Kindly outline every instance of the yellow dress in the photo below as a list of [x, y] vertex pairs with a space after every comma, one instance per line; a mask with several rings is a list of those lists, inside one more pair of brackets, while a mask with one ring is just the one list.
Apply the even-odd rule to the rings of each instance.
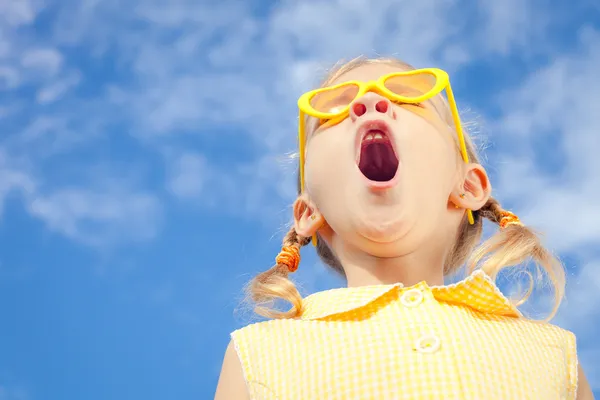
[[484, 272], [476, 271], [461, 282], [446, 286], [429, 286], [424, 282], [405, 288], [401, 284], [335, 289], [317, 293], [305, 298], [302, 318], [259, 322], [233, 332], [232, 337], [240, 360], [251, 399], [307, 400], [312, 399], [387, 399], [536, 400], [575, 399], [577, 383], [577, 359], [575, 335], [554, 325], [524, 319]]

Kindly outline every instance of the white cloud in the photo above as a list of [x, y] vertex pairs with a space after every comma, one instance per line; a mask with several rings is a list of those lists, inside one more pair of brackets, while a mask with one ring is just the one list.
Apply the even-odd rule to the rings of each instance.
[[0, 58], [2, 58], [6, 57], [9, 53], [11, 49], [11, 45], [7, 38], [1, 37], [0, 38]]
[[0, 66], [0, 89], [12, 89], [18, 86], [21, 81], [20, 76], [17, 70], [15, 69], [3, 66]]
[[[39, 169], [44, 162], [53, 161], [53, 157], [75, 150], [80, 150], [103, 133], [101, 129], [93, 125], [96, 119], [93, 115], [52, 113], [40, 114], [36, 117], [23, 124], [20, 131], [7, 137], [4, 144], [9, 150], [13, 158], [20, 158], [24, 163], [28, 160], [30, 164], [36, 164]], [[82, 125], [86, 129], [83, 132], [79, 129]]]
[[24, 51], [21, 57], [21, 64], [24, 68], [33, 69], [37, 72], [50, 76], [52, 76], [59, 72], [63, 64], [63, 58], [60, 52], [55, 49], [49, 48], [35, 48]]
[[[598, 293], [600, 286], [600, 258], [589, 262], [582, 266], [581, 270], [577, 276], [571, 276], [568, 285], [568, 290], [565, 301], [565, 306], [557, 316], [556, 322], [568, 328], [583, 332], [587, 332], [597, 324], [599, 312], [596, 306], [600, 301], [600, 293]], [[600, 346], [596, 347], [600, 352]]]
[[[48, 229], [80, 242], [93, 246], [120, 245], [154, 238], [161, 223], [161, 205], [156, 195], [143, 189], [132, 179], [124, 178], [117, 168], [110, 168], [109, 175], [98, 175], [97, 171], [109, 171], [100, 167], [106, 160], [86, 157], [92, 145], [115, 134], [106, 127], [115, 123], [118, 116], [114, 107], [102, 97], [79, 99], [70, 91], [85, 77], [69, 63], [73, 61], [64, 55], [57, 43], [52, 43], [52, 37], [37, 37], [36, 32], [23, 26], [34, 22], [36, 16], [43, 6], [41, 2], [18, 1], [14, 2], [0, 1], [0, 33], [2, 37], [0, 67], [0, 87], [10, 96], [10, 103], [3, 103], [0, 112], [3, 119], [3, 135], [0, 139], [0, 205], [0, 214], [7, 197], [13, 195], [15, 199], [21, 199], [26, 210], [34, 217], [44, 222]], [[80, 3], [81, 7], [90, 6], [91, 2]]]
[[178, 157], [178, 159], [171, 164], [172, 171], [170, 172], [170, 176], [168, 186], [173, 194], [182, 199], [197, 198], [202, 195], [202, 189], [212, 190], [205, 187], [205, 181], [207, 173], [207, 162], [205, 158], [199, 155], [186, 153]]
[[152, 240], [157, 233], [157, 221], [160, 217], [161, 208], [156, 198], [151, 194], [118, 188], [111, 190], [98, 190], [83, 188], [68, 188], [58, 190], [46, 195], [42, 194], [36, 194], [28, 199], [28, 209], [32, 215], [44, 221], [50, 230], [60, 233], [72, 239], [94, 246], [116, 245], [120, 241], [134, 242]]
[[36, 5], [38, 2], [27, 0], [4, 0], [0, 2], [0, 23], [4, 22], [9, 25], [14, 27], [25, 24], [31, 23], [34, 19], [36, 15]]
[[2, 217], [4, 202], [7, 196], [14, 192], [16, 192], [20, 194], [33, 192], [35, 187], [35, 183], [29, 175], [21, 171], [15, 169], [7, 165], [6, 164], [2, 154], [0, 151], [0, 217]]
[[54, 102], [58, 100], [68, 92], [68, 90], [74, 87], [79, 84], [81, 77], [79, 73], [71, 73], [71, 74], [62, 78], [58, 79], [51, 83], [41, 88], [37, 93], [36, 99], [38, 103], [43, 104], [48, 104]]
[[485, 33], [481, 38], [480, 44], [489, 52], [497, 52], [503, 55], [510, 53], [515, 47], [522, 48], [533, 42], [537, 42], [534, 52], [538, 52], [542, 43], [543, 35], [550, 21], [548, 19], [549, 15], [544, 4], [534, 1], [506, 0], [502, 2], [481, 2], [477, 5], [481, 11]]
[[[440, 5], [429, 2], [405, 2], [398, 4], [392, 1], [370, 3], [359, 1], [351, 3], [321, 2], [289, 2], [276, 5], [266, 20], [256, 18], [238, 3], [222, 3], [210, 6], [182, 0], [166, 7], [162, 1], [148, 1], [135, 8], [135, 14], [127, 16], [142, 24], [144, 34], [124, 32], [120, 38], [128, 53], [122, 55], [136, 72], [137, 83], [134, 87], [114, 89], [113, 100], [133, 106], [131, 122], [139, 125], [138, 131], [145, 134], [198, 130], [210, 123], [241, 125], [261, 133], [253, 139], [270, 143], [272, 137], [280, 137], [279, 128], [286, 115], [295, 116], [295, 97], [312, 82], [321, 71], [311, 68], [332, 63], [343, 57], [352, 57], [363, 52], [386, 52], [401, 50], [404, 57], [418, 64], [431, 64], [442, 47], [457, 30], [456, 25], [449, 15], [453, 1]], [[467, 52], [455, 48], [452, 58], [464, 62]], [[176, 26], [187, 34], [181, 36], [172, 34]], [[97, 33], [100, 37], [110, 42], [109, 33]], [[364, 18], [364, 9], [369, 9], [372, 18]], [[427, 29], [432, 24], [440, 29]], [[298, 77], [306, 82], [298, 84]]]
[[31, 44], [31, 35], [25, 27], [33, 22], [43, 7], [41, 0], [2, 0], [0, 4], [0, 90], [10, 90], [15, 89], [30, 81], [36, 82], [54, 74], [61, 68], [61, 55], [50, 47]]
[[[2, 214], [5, 199], [12, 195], [16, 199], [21, 199], [27, 211], [35, 218], [43, 222], [49, 230], [63, 235], [81, 243], [99, 248], [116, 247], [134, 242], [148, 241], [155, 238], [161, 225], [162, 217], [162, 206], [157, 196], [138, 187], [133, 179], [122, 174], [118, 180], [94, 173], [94, 169], [80, 167], [78, 173], [82, 178], [83, 184], [58, 187], [50, 184], [46, 171], [28, 158], [0, 151], [0, 218]], [[33, 133], [37, 131], [45, 134], [44, 125], [53, 124], [52, 119], [45, 122], [40, 121], [37, 130], [30, 130], [31, 135], [22, 137], [32, 147], [38, 147]]]
[[[459, 26], [453, 19], [455, 12], [456, 1], [438, 2], [406, 2], [386, 1], [370, 2], [357, 0], [352, 2], [330, 1], [296, 1], [281, 3], [270, 17], [268, 34], [269, 43], [281, 54], [307, 54], [311, 58], [334, 62], [341, 58], [351, 57], [367, 52], [395, 53], [417, 65], [428, 64], [436, 58], [435, 52], [453, 36], [458, 33]], [[430, 29], [433, 25], [437, 29]]]
[[139, 3], [135, 10], [134, 16], [158, 25], [162, 27], [176, 28], [189, 23], [202, 25], [200, 29], [204, 31], [208, 31], [212, 32], [229, 25], [233, 19], [234, 20], [246, 14], [248, 9], [243, 2], [229, 1], [225, 1], [214, 4], [207, 2], [199, 2], [192, 0], [177, 0], [173, 1], [161, 0], [150, 0]]
[[[600, 62], [600, 32], [585, 29], [581, 31], [580, 48], [577, 53], [557, 57], [547, 66], [534, 73], [517, 88], [506, 92], [500, 98], [504, 111], [502, 118], [494, 124], [494, 136], [508, 140], [514, 155], [504, 160], [498, 171], [498, 192], [504, 198], [520, 205], [526, 210], [525, 221], [545, 231], [557, 251], [569, 251], [586, 244], [600, 243], [600, 217], [596, 200], [600, 197], [600, 161], [597, 155], [600, 144], [598, 129], [600, 118], [594, 107], [600, 100], [600, 85], [596, 77], [597, 66]], [[548, 172], [547, 168], [535, 160], [541, 155], [559, 166], [558, 172]]]
[[259, 161], [231, 166], [219, 166], [209, 163], [204, 155], [187, 152], [168, 162], [170, 166], [169, 175], [167, 186], [169, 191], [189, 204], [209, 210], [216, 210], [248, 220], [254, 220], [260, 215], [259, 222], [270, 226], [277, 225], [289, 221], [291, 216], [290, 211], [286, 206], [282, 206], [280, 199], [292, 199], [295, 194], [296, 170], [296, 161], [286, 157], [264, 156]]

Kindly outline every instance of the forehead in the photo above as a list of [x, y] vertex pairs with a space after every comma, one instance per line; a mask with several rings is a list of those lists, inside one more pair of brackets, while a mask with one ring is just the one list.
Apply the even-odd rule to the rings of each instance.
[[399, 64], [395, 65], [384, 63], [367, 63], [352, 69], [340, 75], [330, 83], [332, 85], [348, 81], [356, 80], [359, 81], [369, 81], [376, 80], [382, 76], [390, 73], [409, 70], [409, 68]]

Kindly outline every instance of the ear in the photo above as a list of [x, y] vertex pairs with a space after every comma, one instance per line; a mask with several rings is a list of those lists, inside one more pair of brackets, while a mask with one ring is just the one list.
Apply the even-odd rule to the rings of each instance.
[[491, 185], [487, 174], [484, 168], [479, 164], [472, 163], [466, 166], [464, 181], [461, 184], [450, 196], [450, 201], [460, 208], [474, 210], [479, 210], [486, 204], [491, 195]]
[[313, 204], [308, 199], [305, 195], [301, 195], [295, 202], [293, 206], [294, 220], [294, 226], [297, 234], [304, 237], [312, 237], [324, 223], [324, 218]]

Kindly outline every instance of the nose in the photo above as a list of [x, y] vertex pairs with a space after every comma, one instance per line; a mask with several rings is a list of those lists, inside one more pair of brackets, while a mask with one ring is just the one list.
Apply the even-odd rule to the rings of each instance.
[[369, 92], [354, 101], [350, 107], [350, 117], [353, 122], [363, 118], [362, 117], [368, 116], [373, 114], [377, 114], [380, 116], [385, 115], [395, 120], [395, 114], [392, 107], [391, 102], [387, 99], [375, 93]]

